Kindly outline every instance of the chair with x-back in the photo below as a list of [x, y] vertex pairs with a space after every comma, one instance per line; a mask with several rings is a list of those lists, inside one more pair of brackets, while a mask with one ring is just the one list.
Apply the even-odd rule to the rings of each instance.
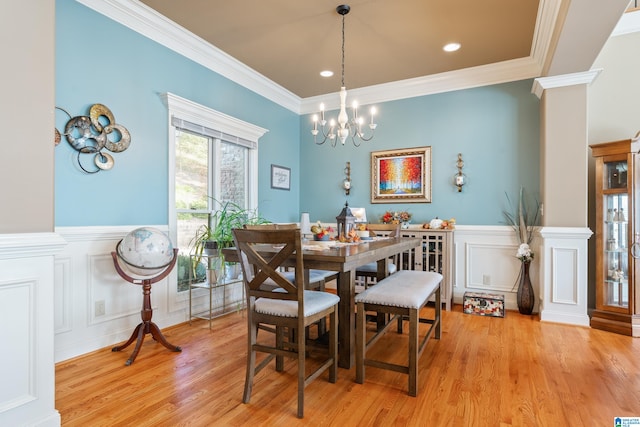
[[[400, 235], [400, 223], [396, 224], [369, 224], [368, 227], [371, 237], [396, 237]], [[356, 269], [356, 277], [362, 278], [365, 289], [371, 284], [376, 284], [378, 273], [378, 266], [376, 262], [371, 262], [373, 263], [366, 264]], [[399, 254], [387, 260], [387, 268], [389, 275], [394, 273], [398, 270], [399, 260]]]
[[[242, 268], [247, 300], [248, 341], [247, 366], [243, 402], [249, 404], [254, 376], [276, 358], [276, 371], [284, 371], [284, 357], [297, 358], [298, 386], [298, 417], [302, 418], [304, 414], [304, 389], [314, 379], [325, 371], [329, 370], [329, 381], [335, 383], [337, 375], [337, 305], [340, 297], [330, 293], [304, 289], [304, 267], [300, 229], [295, 225], [266, 226], [232, 230]], [[327, 316], [330, 316], [330, 328], [328, 352], [324, 349], [327, 357], [314, 371], [306, 375], [305, 360], [308, 349], [304, 333], [285, 334], [286, 331], [304, 331], [306, 327]], [[259, 325], [272, 325], [276, 330], [275, 341], [270, 334], [257, 341], [257, 333]], [[282, 266], [294, 266], [295, 280], [290, 280], [280, 271]], [[256, 352], [270, 353], [265, 359], [256, 365]], [[294, 337], [292, 341], [286, 337]]]
[[[306, 289], [317, 290], [324, 291], [326, 281], [337, 279], [337, 272], [311, 269], [304, 272], [309, 275], [308, 280], [306, 283]], [[271, 223], [273, 224], [246, 225], [242, 228], [256, 230], [272, 229], [277, 230], [297, 228], [297, 224], [283, 224]], [[280, 269], [284, 275], [288, 280], [295, 281], [295, 270], [289, 267]], [[262, 288], [270, 285], [266, 284]]]

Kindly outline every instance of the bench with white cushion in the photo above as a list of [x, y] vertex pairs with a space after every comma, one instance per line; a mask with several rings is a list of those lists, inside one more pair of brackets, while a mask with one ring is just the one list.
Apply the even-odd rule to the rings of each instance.
[[[355, 297], [357, 308], [356, 333], [356, 382], [362, 384], [365, 378], [365, 366], [370, 366], [408, 374], [408, 394], [416, 397], [418, 379], [417, 362], [431, 336], [439, 340], [441, 332], [441, 299], [440, 284], [443, 277], [440, 273], [422, 271], [402, 270], [378, 282], [376, 286], [370, 287]], [[401, 323], [403, 319], [408, 319], [409, 325], [408, 365], [400, 365], [367, 358], [367, 351], [383, 335], [396, 319], [399, 319], [398, 333], [402, 332]], [[366, 311], [374, 311], [393, 315], [392, 319], [376, 332], [372, 339], [366, 340]], [[420, 318], [420, 311], [428, 302], [431, 296], [435, 296], [435, 305], [432, 318]], [[419, 323], [431, 324], [420, 343], [418, 335]]]

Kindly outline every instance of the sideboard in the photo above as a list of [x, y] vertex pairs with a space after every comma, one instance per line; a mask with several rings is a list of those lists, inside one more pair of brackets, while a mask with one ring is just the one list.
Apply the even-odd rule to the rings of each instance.
[[407, 269], [429, 271], [434, 271], [443, 275], [443, 280], [441, 284], [441, 296], [446, 310], [451, 310], [453, 295], [453, 234], [454, 230], [444, 229], [410, 229], [401, 229], [401, 236], [406, 237], [414, 237], [422, 239], [422, 245], [403, 255], [401, 269]]

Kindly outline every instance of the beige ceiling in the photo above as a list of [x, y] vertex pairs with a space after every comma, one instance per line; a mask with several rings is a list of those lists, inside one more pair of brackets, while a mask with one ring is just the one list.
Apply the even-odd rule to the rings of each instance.
[[[349, 90], [515, 59], [529, 57], [534, 46], [539, 0], [492, 0], [470, 1], [432, 0], [355, 0], [348, 2], [352, 10], [345, 17], [345, 84]], [[340, 2], [324, 0], [140, 0], [145, 4], [301, 98], [335, 92], [340, 88], [341, 38], [341, 16], [335, 11]], [[442, 46], [451, 41], [461, 42], [463, 48], [453, 53], [443, 52]], [[334, 71], [334, 77], [320, 78], [319, 71], [327, 69]]]

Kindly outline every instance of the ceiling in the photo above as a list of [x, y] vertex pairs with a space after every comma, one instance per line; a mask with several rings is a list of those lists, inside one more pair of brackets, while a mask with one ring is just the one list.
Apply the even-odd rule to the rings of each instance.
[[[345, 85], [349, 90], [529, 57], [540, 42], [541, 21], [544, 14], [538, 12], [540, 0], [493, 0], [471, 1], [423, 0], [350, 0], [351, 12], [345, 16]], [[140, 0], [146, 5], [302, 99], [338, 91], [341, 84], [341, 33], [342, 17], [336, 12], [337, 0], [271, 0], [267, 1], [245, 0], [224, 1], [214, 0]], [[441, 49], [447, 43], [456, 41], [463, 46], [456, 52], [448, 53]], [[334, 77], [324, 78], [318, 74], [323, 70], [333, 70]]]

